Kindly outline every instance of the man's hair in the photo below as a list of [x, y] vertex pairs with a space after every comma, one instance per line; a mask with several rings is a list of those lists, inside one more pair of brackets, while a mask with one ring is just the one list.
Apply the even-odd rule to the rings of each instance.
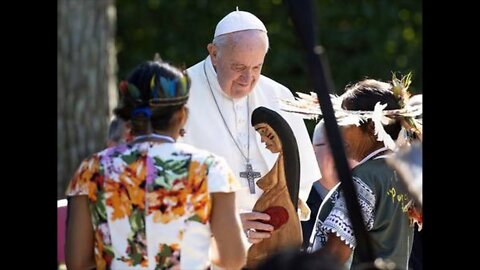
[[253, 31], [258, 33], [262, 33], [265, 35], [266, 49], [268, 53], [269, 47], [269, 41], [268, 34], [262, 31], [258, 30], [250, 29], [252, 30], [245, 30], [237, 32], [234, 32], [218, 36], [214, 38], [212, 42], [218, 49], [218, 53], [220, 54], [221, 52], [221, 48], [225, 48], [229, 43], [229, 42], [236, 43], [241, 39], [238, 34], [240, 32], [249, 31]]
[[[401, 108], [399, 98], [395, 96], [392, 90], [392, 85], [393, 84], [371, 79], [365, 79], [352, 85], [348, 85], [344, 94], [343, 95], [342, 108], [347, 110], [358, 111], [374, 111], [375, 105], [379, 102], [387, 105], [385, 110], [393, 110]], [[390, 135], [393, 140], [396, 140], [401, 129], [401, 124], [398, 119], [395, 123], [387, 125], [384, 128], [386, 132]], [[360, 126], [365, 132], [367, 129], [367, 124], [372, 121], [370, 120], [361, 124]]]
[[148, 134], [150, 129], [157, 130], [166, 130], [171, 123], [170, 122], [175, 112], [183, 108], [188, 99], [191, 81], [185, 70], [177, 68], [170, 64], [157, 59], [156, 61], [146, 61], [136, 67], [130, 74], [127, 80], [120, 83], [120, 98], [119, 105], [114, 110], [114, 114], [118, 117], [126, 121], [130, 121], [132, 134], [139, 135]]

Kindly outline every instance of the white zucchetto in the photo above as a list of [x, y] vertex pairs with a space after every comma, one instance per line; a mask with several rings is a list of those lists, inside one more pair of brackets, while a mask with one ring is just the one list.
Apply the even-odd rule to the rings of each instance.
[[239, 31], [250, 30], [259, 30], [268, 33], [265, 26], [260, 19], [259, 19], [254, 15], [248, 12], [244, 11], [239, 11], [237, 6], [237, 10], [232, 12], [227, 15], [217, 24], [214, 35], [214, 38], [221, 35]]

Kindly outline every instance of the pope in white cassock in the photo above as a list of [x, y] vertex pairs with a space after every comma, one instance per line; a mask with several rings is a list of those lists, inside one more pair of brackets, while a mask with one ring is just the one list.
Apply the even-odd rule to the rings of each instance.
[[308, 197], [313, 182], [320, 179], [320, 173], [306, 127], [301, 117], [281, 111], [278, 102], [280, 98], [293, 99], [291, 91], [284, 86], [260, 74], [266, 53], [269, 47], [267, 31], [263, 23], [254, 14], [236, 10], [224, 17], [217, 25], [212, 43], [207, 46], [209, 57], [186, 70], [192, 81], [188, 103], [189, 115], [185, 128], [186, 133], [182, 141], [207, 150], [224, 157], [241, 183], [243, 188], [236, 193], [236, 202], [240, 212], [242, 223], [250, 243], [258, 243], [269, 236], [274, 227], [254, 220], [267, 220], [271, 218], [266, 214], [251, 211], [255, 203], [263, 191], [254, 184], [271, 169], [279, 155], [271, 153], [260, 140], [259, 136], [250, 123], [252, 111], [259, 106], [267, 107], [277, 112], [287, 120], [295, 134], [299, 149], [301, 170], [299, 197], [301, 213], [300, 217], [303, 221], [309, 218], [310, 212], [305, 203]]

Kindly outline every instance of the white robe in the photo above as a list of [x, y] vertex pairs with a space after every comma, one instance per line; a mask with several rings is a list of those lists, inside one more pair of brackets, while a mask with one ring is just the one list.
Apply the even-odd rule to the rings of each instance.
[[[247, 179], [239, 177], [240, 172], [245, 171], [246, 162], [228, 131], [212, 96], [213, 92], [229, 129], [246, 157], [247, 156], [248, 140], [247, 130], [250, 134], [250, 160], [254, 171], [259, 171], [263, 177], [273, 166], [278, 155], [270, 152], [260, 140], [260, 136], [251, 125], [251, 115], [254, 109], [260, 106], [266, 107], [275, 111], [285, 118], [294, 132], [297, 142], [299, 151], [301, 168], [299, 198], [306, 203], [313, 182], [320, 179], [320, 173], [309, 135], [302, 117], [280, 110], [278, 98], [294, 98], [289, 89], [265, 76], [261, 75], [253, 91], [248, 96], [248, 115], [247, 111], [247, 97], [236, 99], [229, 98], [221, 89], [218, 83], [217, 76], [209, 56], [205, 60], [198, 63], [187, 70], [188, 74], [192, 80], [189, 99], [187, 105], [189, 109], [188, 119], [185, 127], [186, 133], [181, 141], [212, 152], [225, 158], [242, 185], [241, 189], [236, 192], [236, 203], [240, 212], [250, 212], [263, 191], [256, 186], [255, 194], [250, 194]], [[212, 90], [211, 91], [207, 82], [204, 71], [204, 62], [206, 71]], [[303, 220], [309, 218], [309, 209], [307, 208], [307, 213], [303, 213]], [[256, 177], [255, 182], [260, 179]]]

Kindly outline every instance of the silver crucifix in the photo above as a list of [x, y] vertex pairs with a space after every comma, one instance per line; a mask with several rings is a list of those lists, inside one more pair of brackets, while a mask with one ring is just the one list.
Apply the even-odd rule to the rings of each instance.
[[254, 179], [257, 178], [261, 177], [261, 176], [260, 172], [253, 171], [252, 165], [249, 163], [247, 163], [246, 166], [246, 171], [242, 172], [240, 172], [240, 177], [245, 178], [247, 179], [250, 191], [251, 194], [255, 194], [255, 186]]

